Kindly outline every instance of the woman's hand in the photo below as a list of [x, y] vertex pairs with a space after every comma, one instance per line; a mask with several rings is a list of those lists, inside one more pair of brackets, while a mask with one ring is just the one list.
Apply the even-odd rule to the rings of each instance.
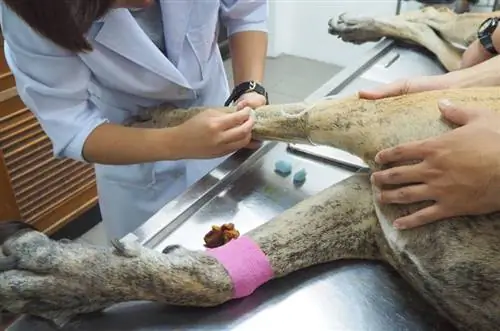
[[193, 159], [214, 158], [231, 153], [248, 145], [251, 140], [251, 133], [254, 122], [250, 114], [250, 110], [248, 107], [230, 114], [210, 109], [202, 112], [180, 125], [174, 128], [175, 132], [176, 148], [177, 152], [174, 154], [180, 156], [180, 158]]
[[451, 75], [457, 73], [448, 73], [448, 74], [433, 76], [424, 76], [403, 80], [399, 80], [392, 83], [385, 84], [373, 90], [362, 90], [358, 92], [360, 98], [372, 100], [403, 95], [420, 92], [445, 89], [450, 88], [453, 82]]
[[[492, 111], [455, 106], [444, 100], [439, 106], [443, 116], [460, 127], [438, 137], [400, 145], [396, 147], [384, 150], [377, 154], [375, 161], [380, 164], [386, 164], [397, 162], [420, 161], [418, 164], [396, 167], [374, 173], [371, 179], [374, 185], [381, 190], [375, 195], [379, 202], [386, 204], [404, 204], [425, 201], [434, 201], [435, 203], [410, 215], [395, 220], [394, 226], [403, 229], [415, 227], [453, 216], [484, 214], [500, 210], [500, 115]], [[385, 191], [384, 185], [403, 184], [401, 188]]]
[[[253, 109], [266, 105], [266, 98], [262, 95], [255, 92], [249, 92], [251, 93], [246, 93], [241, 96], [236, 102], [237, 109], [241, 110], [245, 108], [245, 107], [249, 107]], [[256, 140], [251, 140], [249, 144], [243, 148], [256, 149], [260, 147], [262, 143]]]

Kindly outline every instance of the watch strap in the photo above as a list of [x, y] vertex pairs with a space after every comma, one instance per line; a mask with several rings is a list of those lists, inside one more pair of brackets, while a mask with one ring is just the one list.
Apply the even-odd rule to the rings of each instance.
[[484, 49], [493, 55], [497, 55], [498, 53], [493, 44], [492, 36], [494, 32], [498, 26], [500, 19], [499, 17], [492, 17], [485, 20], [481, 25], [478, 30], [477, 37]]
[[266, 105], [269, 104], [268, 94], [264, 87], [260, 84], [255, 81], [248, 81], [239, 84], [234, 88], [231, 94], [226, 101], [224, 105], [226, 107], [240, 98], [243, 94], [253, 92], [263, 95], [266, 99]]

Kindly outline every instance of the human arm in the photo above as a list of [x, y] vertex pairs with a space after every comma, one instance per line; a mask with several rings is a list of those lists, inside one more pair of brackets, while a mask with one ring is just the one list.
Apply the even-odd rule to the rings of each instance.
[[470, 87], [493, 86], [500, 85], [500, 71], [497, 70], [500, 68], [500, 57], [496, 56], [485, 61], [470, 67], [440, 75], [430, 76], [424, 76], [396, 81], [392, 83], [386, 84], [372, 90], [363, 90], [359, 91], [360, 98], [369, 99], [376, 99], [432, 90], [436, 90], [452, 88], [465, 88]]
[[[466, 49], [462, 55], [461, 63], [460, 68], [466, 68], [470, 67], [494, 57], [494, 55], [487, 51], [479, 41], [480, 40], [476, 40], [470, 44], [468, 48]], [[498, 40], [494, 44], [500, 45], [500, 40]], [[498, 39], [498, 35], [497, 38]]]
[[[233, 77], [234, 86], [247, 81], [255, 81], [263, 84], [268, 41], [267, 26], [267, 17], [268, 15], [267, 0], [246, 1], [244, 0], [221, 0], [220, 17], [227, 30], [232, 61]], [[242, 109], [246, 107], [255, 108], [266, 104], [267, 101], [265, 96], [253, 92], [243, 94], [236, 102], [237, 109]], [[258, 148], [261, 144], [253, 140], [246, 148]]]
[[[461, 68], [467, 68], [490, 59], [495, 56], [495, 55], [488, 51], [484, 45], [478, 39], [471, 43], [462, 55]], [[493, 32], [491, 32], [490, 39], [491, 44], [496, 51], [500, 50], [500, 31], [498, 28], [494, 28]], [[491, 29], [487, 26], [484, 31]], [[489, 22], [494, 22], [493, 20]]]
[[[262, 84], [264, 78], [265, 62], [267, 51], [268, 36], [267, 33], [267, 0], [246, 1], [244, 0], [221, 0], [220, 17], [227, 29], [228, 36], [232, 61], [233, 75], [233, 80], [234, 86], [249, 81], [255, 81]], [[263, 105], [267, 102], [265, 97], [254, 92], [250, 92], [242, 95], [236, 102], [238, 108], [248, 107], [255, 108]]]
[[230, 50], [232, 57], [233, 77], [235, 86], [246, 81], [253, 80], [262, 83], [264, 78], [265, 60], [267, 52], [267, 33], [260, 31], [244, 31], [236, 33], [230, 37]]
[[267, 33], [267, 0], [261, 0], [249, 1], [247, 0], [221, 0], [220, 16], [223, 23], [226, 27], [229, 40], [233, 71], [234, 82], [235, 86], [246, 81], [253, 80], [262, 83], [264, 77], [265, 61], [267, 50], [267, 44], [268, 40]]
[[18, 94], [26, 105], [36, 116], [44, 131], [51, 140], [56, 157], [66, 157], [81, 161], [106, 164], [129, 164], [185, 158], [202, 158], [231, 152], [230, 148], [241, 145], [250, 135], [248, 127], [252, 122], [241, 124], [249, 118], [248, 114], [214, 116], [214, 114], [203, 114], [178, 127], [160, 130], [139, 128], [131, 128], [109, 123], [89, 99], [88, 87], [91, 77], [91, 72], [78, 56], [55, 45], [38, 34], [6, 7], [2, 7], [2, 25], [5, 42], [6, 59], [15, 77]]

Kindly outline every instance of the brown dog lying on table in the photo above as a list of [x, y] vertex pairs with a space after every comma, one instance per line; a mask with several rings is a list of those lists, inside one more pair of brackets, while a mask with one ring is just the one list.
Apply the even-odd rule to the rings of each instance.
[[[56, 241], [20, 222], [0, 223], [0, 237], [3, 255], [0, 261], [0, 305], [9, 311], [30, 314], [52, 319], [97, 311], [117, 303], [134, 300], [147, 300], [185, 306], [214, 306], [236, 298], [248, 296], [263, 283], [309, 266], [344, 259], [362, 259], [383, 261], [391, 266], [449, 321], [461, 330], [495, 330], [500, 324], [500, 214], [456, 217], [405, 231], [394, 229], [393, 220], [429, 205], [425, 203], [406, 205], [379, 205], [374, 198], [368, 174], [357, 174], [294, 206], [266, 223], [220, 247], [204, 251], [192, 251], [179, 246], [168, 247], [162, 254], [150, 249], [116, 241], [113, 248], [93, 246], [88, 244]], [[376, 100], [363, 100], [355, 96], [334, 100], [320, 100], [312, 104], [303, 103], [265, 106], [254, 110], [255, 122], [253, 133], [254, 139], [321, 144], [339, 148], [361, 157], [374, 171], [380, 168], [373, 159], [380, 150], [403, 143], [437, 136], [453, 129], [454, 125], [442, 119], [437, 108], [438, 100], [445, 98], [464, 104], [500, 111], [500, 86], [424, 92]], [[460, 52], [453, 48], [451, 41], [468, 45], [474, 38], [474, 29], [483, 18], [474, 20], [475, 14], [466, 14], [462, 17], [437, 11], [423, 11], [385, 20], [343, 21], [343, 37], [360, 40], [399, 35], [430, 49], [451, 69], [456, 67]], [[176, 126], [198, 113], [201, 109], [176, 110], [162, 108], [149, 111], [148, 117], [132, 125], [155, 127]], [[219, 109], [230, 113], [236, 109], [229, 107]], [[436, 26], [440, 27], [441, 40], [436, 33]]]

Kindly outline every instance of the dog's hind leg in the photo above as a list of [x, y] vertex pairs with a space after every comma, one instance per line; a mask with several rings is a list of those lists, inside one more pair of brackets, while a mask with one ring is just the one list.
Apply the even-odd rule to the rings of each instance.
[[425, 48], [434, 54], [447, 70], [450, 71], [460, 68], [461, 52], [451, 44], [445, 41], [430, 27], [426, 24], [422, 23], [415, 23], [410, 21], [410, 15], [408, 18], [396, 16], [386, 18], [382, 17], [378, 18], [355, 17], [351, 17], [346, 14], [342, 14], [336, 20], [332, 18], [328, 21], [329, 27], [329, 34], [337, 36], [344, 41], [356, 44], [379, 40], [384, 37], [408, 42], [416, 44]]

